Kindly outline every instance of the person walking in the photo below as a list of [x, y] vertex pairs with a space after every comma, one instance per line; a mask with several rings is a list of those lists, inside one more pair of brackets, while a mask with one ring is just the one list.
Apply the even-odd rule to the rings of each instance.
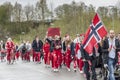
[[105, 59], [107, 60], [103, 62], [106, 62], [103, 64], [108, 65], [109, 73], [109, 80], [115, 80], [115, 78], [114, 73], [116, 64], [118, 61], [118, 56], [117, 52], [118, 54], [120, 43], [119, 45], [119, 40], [115, 38], [115, 34], [114, 30], [110, 30], [109, 35], [109, 37], [104, 40], [103, 43], [103, 53], [107, 55]]

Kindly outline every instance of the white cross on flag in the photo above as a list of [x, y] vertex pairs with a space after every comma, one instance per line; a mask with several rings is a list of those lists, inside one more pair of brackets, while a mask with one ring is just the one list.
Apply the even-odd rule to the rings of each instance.
[[92, 54], [93, 50], [93, 48], [96, 44], [102, 40], [102, 38], [106, 36], [107, 35], [107, 31], [105, 27], [102, 23], [102, 22], [99, 17], [97, 13], [96, 14], [93, 19], [92, 22], [85, 35], [85, 37], [82, 43], [83, 44], [83, 48], [86, 49], [84, 50], [90, 54]]

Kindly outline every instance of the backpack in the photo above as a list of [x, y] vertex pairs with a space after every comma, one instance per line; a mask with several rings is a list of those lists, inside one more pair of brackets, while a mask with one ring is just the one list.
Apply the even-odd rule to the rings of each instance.
[[24, 44], [22, 48], [22, 53], [25, 54], [27, 49], [26, 46], [26, 44]]

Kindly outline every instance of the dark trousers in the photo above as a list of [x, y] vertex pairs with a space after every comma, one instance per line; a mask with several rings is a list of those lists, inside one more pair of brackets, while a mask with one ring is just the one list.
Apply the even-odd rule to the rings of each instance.
[[90, 75], [89, 68], [89, 64], [86, 60], [84, 63], [84, 72], [86, 76], [86, 79], [89, 80], [90, 80]]
[[91, 68], [92, 74], [92, 79], [95, 80], [96, 80], [96, 69], [95, 71], [96, 63], [96, 59], [92, 59], [94, 60], [91, 60], [92, 64]]
[[[89, 80], [90, 80], [90, 66], [88, 62], [86, 60], [84, 63], [84, 72], [86, 75], [86, 79]], [[91, 60], [92, 65], [91, 66], [92, 76], [92, 80], [96, 80], [96, 73], [95, 69], [96, 61], [94, 58], [93, 60]]]

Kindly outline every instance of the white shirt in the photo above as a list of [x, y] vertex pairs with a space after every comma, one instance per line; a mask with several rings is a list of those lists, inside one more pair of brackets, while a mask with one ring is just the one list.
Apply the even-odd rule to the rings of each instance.
[[30, 43], [26, 43], [27, 51], [30, 51], [32, 47]]
[[109, 48], [112, 48], [110, 52], [109, 53], [109, 58], [110, 58], [114, 59], [116, 54], [115, 51], [114, 46], [115, 48], [115, 37], [112, 41], [109, 37], [108, 42], [109, 40]]
[[82, 55], [81, 57], [81, 53], [80, 48], [77, 52], [77, 58], [80, 59], [81, 59]]
[[78, 37], [74, 39], [74, 43], [80, 43], [80, 37]]

